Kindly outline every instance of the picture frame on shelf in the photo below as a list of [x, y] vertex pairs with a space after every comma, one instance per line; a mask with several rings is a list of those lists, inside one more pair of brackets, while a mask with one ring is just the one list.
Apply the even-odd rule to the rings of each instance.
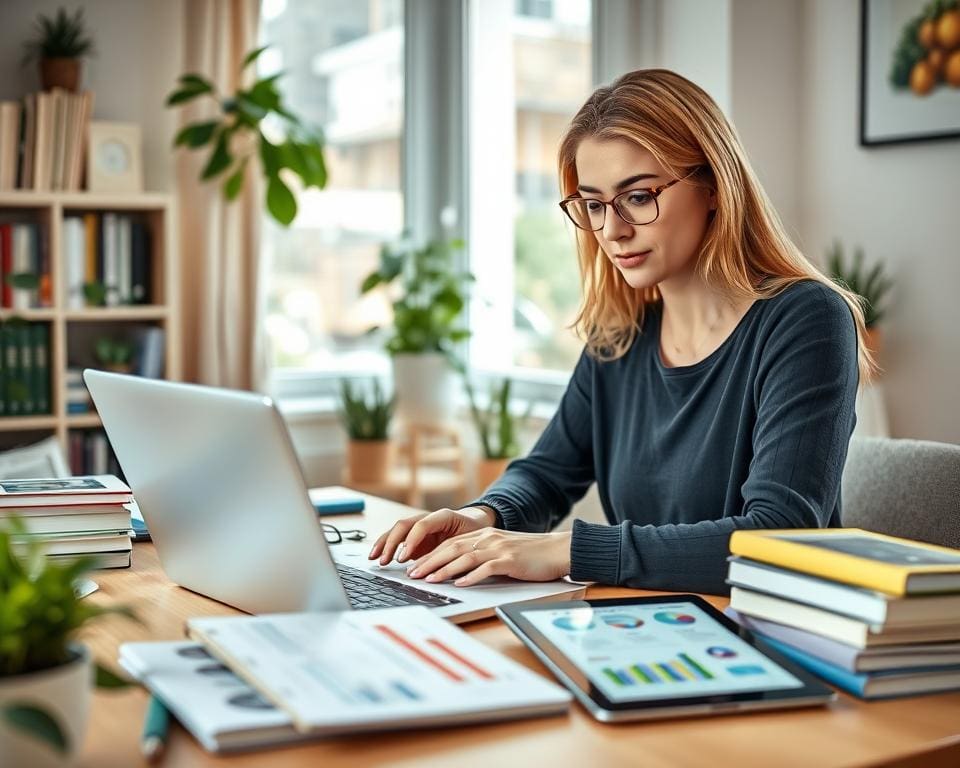
[[928, 0], [861, 0], [860, 81], [860, 144], [867, 147], [912, 142], [960, 138], [960, 23], [953, 15], [943, 23], [945, 14], [960, 14], [960, 10], [943, 3], [933, 8]]
[[138, 193], [143, 191], [142, 154], [141, 127], [135, 123], [107, 122], [95, 121], [90, 123], [88, 131], [87, 172], [87, 191], [99, 193]]

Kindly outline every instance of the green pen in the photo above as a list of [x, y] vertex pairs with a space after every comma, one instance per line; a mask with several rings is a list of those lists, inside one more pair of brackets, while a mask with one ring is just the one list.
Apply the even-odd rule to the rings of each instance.
[[168, 711], [161, 701], [155, 696], [151, 695], [146, 712], [141, 740], [141, 750], [142, 754], [148, 762], [154, 762], [160, 759], [165, 749], [169, 726], [170, 716]]

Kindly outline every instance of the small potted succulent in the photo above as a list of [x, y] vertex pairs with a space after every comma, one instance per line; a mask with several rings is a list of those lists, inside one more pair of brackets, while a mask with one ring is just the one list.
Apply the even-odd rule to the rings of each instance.
[[516, 416], [510, 409], [512, 384], [510, 379], [504, 379], [501, 383], [492, 382], [489, 391], [489, 402], [486, 408], [481, 408], [477, 403], [475, 393], [468, 379], [464, 380], [469, 402], [471, 415], [480, 439], [482, 454], [477, 463], [476, 478], [478, 490], [482, 491], [502, 475], [511, 459], [519, 455], [518, 429], [529, 417], [532, 404], [522, 416]]
[[894, 283], [886, 277], [883, 262], [878, 262], [868, 270], [864, 263], [864, 254], [862, 248], [855, 248], [851, 264], [846, 262], [842, 245], [836, 240], [827, 253], [827, 271], [830, 278], [859, 296], [863, 308], [866, 328], [865, 345], [871, 352], [875, 360], [879, 355], [882, 344], [879, 324], [886, 312], [886, 296]]
[[341, 380], [341, 407], [339, 413], [341, 421], [348, 434], [347, 468], [349, 479], [358, 482], [382, 482], [388, 475], [392, 459], [392, 445], [389, 435], [389, 429], [395, 406], [395, 396], [387, 400], [378, 382], [375, 378], [372, 385], [372, 398], [368, 400], [364, 393], [355, 389], [348, 380]]
[[133, 618], [129, 608], [104, 607], [78, 597], [75, 588], [82, 575], [95, 564], [95, 558], [80, 558], [67, 565], [46, 560], [36, 544], [31, 544], [20, 520], [12, 519], [5, 528], [0, 520], [0, 691], [0, 764], [35, 768], [69, 765], [82, 745], [94, 679], [99, 687], [123, 687], [127, 683], [93, 662], [89, 649], [73, 640], [79, 629], [104, 614], [118, 613]]
[[62, 6], [53, 18], [39, 13], [35, 23], [35, 37], [25, 43], [24, 65], [35, 60], [39, 61], [42, 90], [60, 87], [70, 92], [78, 92], [81, 78], [81, 58], [94, 54], [94, 45], [86, 29], [83, 8], [78, 8], [72, 16]]
[[98, 363], [105, 369], [117, 373], [130, 373], [133, 363], [134, 345], [130, 341], [114, 339], [109, 337], [101, 337], [95, 342], [94, 354]]

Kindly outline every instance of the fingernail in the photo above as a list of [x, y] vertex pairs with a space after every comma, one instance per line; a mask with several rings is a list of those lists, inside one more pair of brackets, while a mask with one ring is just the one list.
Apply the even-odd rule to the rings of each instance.
[[463, 586], [466, 580], [465, 578], [461, 578], [459, 579], [458, 579], [453, 582], [455, 586]]
[[432, 582], [436, 581], [438, 577], [437, 576], [436, 574], [429, 574], [431, 575], [427, 576], [425, 580], [428, 582]]
[[408, 575], [412, 578], [417, 578], [421, 575], [419, 570], [415, 568], [409, 571], [408, 570]]

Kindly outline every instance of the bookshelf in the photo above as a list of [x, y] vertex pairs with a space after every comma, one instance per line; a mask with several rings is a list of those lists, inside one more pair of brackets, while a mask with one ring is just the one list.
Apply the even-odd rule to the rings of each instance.
[[[91, 340], [104, 335], [134, 341], [136, 334], [148, 328], [163, 329], [163, 378], [177, 380], [181, 378], [181, 354], [179, 292], [179, 261], [173, 196], [163, 193], [149, 193], [114, 195], [79, 192], [14, 190], [0, 192], [0, 222], [35, 222], [44, 255], [42, 260], [50, 279], [49, 306], [19, 309], [0, 308], [0, 322], [18, 318], [31, 323], [47, 324], [49, 334], [48, 354], [50, 413], [33, 415], [0, 415], [0, 450], [29, 444], [55, 434], [69, 460], [71, 432], [82, 430], [97, 430], [101, 424], [96, 412], [70, 413], [67, 406], [67, 370], [94, 364]], [[104, 306], [70, 307], [68, 300], [68, 267], [66, 263], [65, 218], [93, 214], [102, 222], [103, 213], [134, 217], [149, 235], [147, 254], [149, 294], [145, 303]]]

